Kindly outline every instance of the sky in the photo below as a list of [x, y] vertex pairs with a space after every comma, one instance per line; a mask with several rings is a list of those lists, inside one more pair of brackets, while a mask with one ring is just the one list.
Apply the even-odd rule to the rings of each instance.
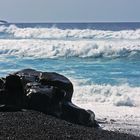
[[2, 20], [6, 20], [9, 22], [140, 22], [140, 0], [0, 0], [0, 19]]

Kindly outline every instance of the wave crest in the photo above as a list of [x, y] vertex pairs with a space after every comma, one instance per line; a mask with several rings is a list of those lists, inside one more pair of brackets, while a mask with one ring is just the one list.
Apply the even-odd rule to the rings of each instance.
[[136, 40], [140, 39], [140, 29], [134, 30], [130, 30], [112, 31], [97, 30], [89, 29], [65, 29], [65, 30], [53, 27], [51, 28], [28, 28], [20, 28], [15, 25], [13, 25], [7, 26], [9, 27], [2, 25], [4, 26], [0, 26], [0, 33], [3, 34], [9, 35], [10, 38], [31, 39], [119, 39], [132, 40]]
[[123, 41], [119, 42], [109, 41], [65, 41], [57, 41], [31, 40], [23, 40], [2, 40], [1, 38], [0, 43], [0, 52], [1, 56], [4, 55], [15, 55], [21, 57], [19, 56], [38, 58], [55, 58], [64, 57], [68, 58], [70, 57], [89, 58], [121, 58], [125, 57], [136, 58], [140, 58], [140, 42], [138, 41], [133, 42], [131, 41]]
[[118, 86], [104, 85], [91, 84], [91, 85], [85, 83], [85, 81], [72, 80], [74, 84], [75, 88], [75, 92], [74, 94], [73, 101], [79, 104], [83, 104], [87, 103], [92, 105], [95, 102], [104, 103], [116, 106], [140, 106], [140, 99], [139, 101], [140, 93], [140, 87], [131, 87], [128, 85], [127, 84]]

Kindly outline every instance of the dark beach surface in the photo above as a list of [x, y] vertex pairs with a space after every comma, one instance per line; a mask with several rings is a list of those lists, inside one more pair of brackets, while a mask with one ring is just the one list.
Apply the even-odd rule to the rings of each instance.
[[24, 110], [26, 111], [8, 112], [0, 112], [0, 139], [3, 140], [23, 140], [27, 139], [38, 140], [51, 140], [62, 139], [67, 140], [65, 139], [85, 140], [140, 140], [140, 137], [136, 137], [131, 135], [119, 133], [120, 132], [114, 132], [98, 129], [87, 127], [82, 126], [70, 123], [63, 120], [58, 119], [52, 116], [48, 115], [36, 111], [28, 110]]

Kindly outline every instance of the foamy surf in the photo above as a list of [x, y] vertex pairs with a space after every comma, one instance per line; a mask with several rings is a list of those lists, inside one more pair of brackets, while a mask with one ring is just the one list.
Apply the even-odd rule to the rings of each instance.
[[127, 84], [123, 85], [115, 86], [116, 85], [112, 85], [114, 86], [106, 84], [102, 85], [92, 84], [87, 84], [86, 80], [74, 80], [73, 78], [72, 82], [74, 83], [74, 88], [75, 86], [73, 101], [78, 103], [79, 104], [87, 104], [91, 106], [94, 106], [94, 103], [99, 103], [108, 104], [114, 106], [121, 106], [136, 107], [140, 107], [140, 87], [132, 87]]
[[87, 80], [83, 80], [71, 79], [74, 84], [75, 88], [74, 93], [73, 102], [79, 106], [86, 109], [90, 109], [95, 112], [96, 116], [96, 118], [99, 122], [101, 127], [104, 129], [112, 131], [119, 131], [119, 132], [132, 134], [138, 136], [140, 136], [139, 130], [140, 126], [140, 87], [130, 87], [130, 86], [126, 84], [126, 85], [117, 86], [105, 85], [87, 84]]
[[14, 25], [6, 26], [0, 26], [0, 33], [6, 34], [10, 38], [28, 39], [113, 39], [130, 40], [136, 40], [140, 39], [140, 29], [134, 30], [127, 30], [113, 31], [109, 30], [105, 31], [104, 30], [88, 29], [60, 29], [55, 27], [49, 28], [41, 28], [37, 27], [33, 28], [29, 27], [25, 28], [20, 28], [13, 24]]
[[60, 41], [55, 40], [51, 41], [52, 40], [43, 40], [27, 39], [17, 40], [1, 39], [0, 42], [0, 52], [1, 56], [4, 55], [12, 55], [22, 57], [44, 58], [56, 58], [63, 57], [67, 58], [71, 57], [88, 58], [121, 58], [125, 57], [136, 58], [140, 58], [140, 41], [91, 41], [87, 41], [81, 40], [77, 41], [73, 41], [59, 40]]

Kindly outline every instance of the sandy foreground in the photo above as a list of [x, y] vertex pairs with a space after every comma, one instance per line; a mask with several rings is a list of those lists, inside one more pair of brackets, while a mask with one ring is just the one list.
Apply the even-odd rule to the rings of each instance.
[[78, 125], [73, 124], [56, 118], [48, 115], [43, 114], [36, 111], [26, 110], [22, 112], [21, 111], [15, 112], [0, 112], [0, 139], [3, 140], [32, 140], [30, 139], [37, 140], [60, 140], [58, 139], [65, 140], [69, 139], [82, 140], [140, 140], [140, 137], [137, 137], [133, 135], [124, 134], [117, 131], [115, 132], [98, 129], [86, 127]]

